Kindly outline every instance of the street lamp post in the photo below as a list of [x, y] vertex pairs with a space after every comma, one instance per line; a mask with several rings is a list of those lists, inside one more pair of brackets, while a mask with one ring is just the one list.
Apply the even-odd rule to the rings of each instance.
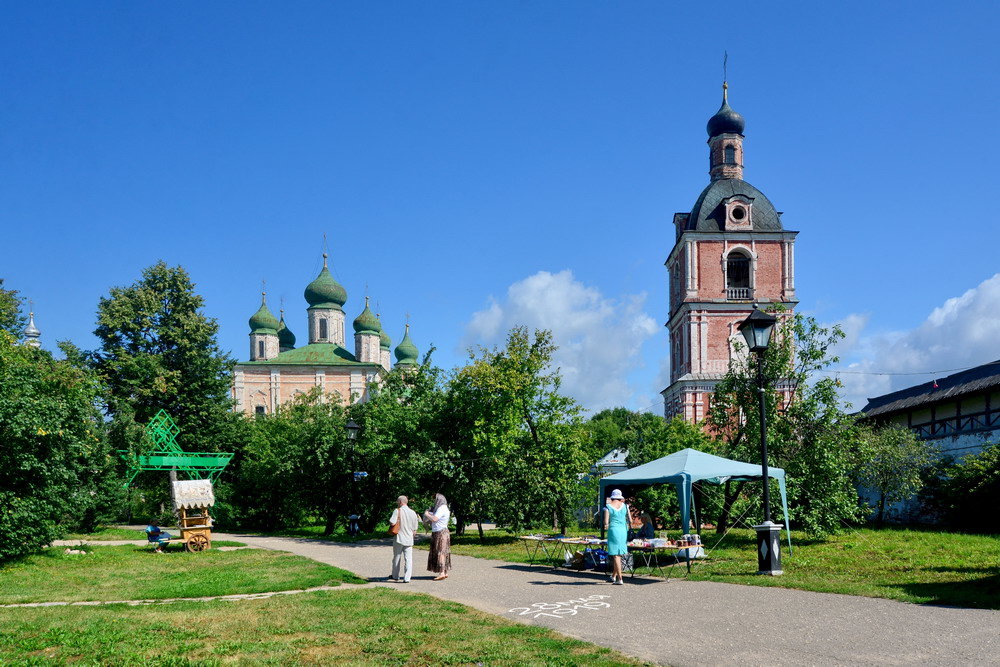
[[347, 433], [348, 440], [352, 442], [352, 443], [357, 440], [358, 434], [362, 427], [353, 420], [348, 420], [344, 427]]
[[749, 350], [756, 355], [757, 365], [757, 384], [759, 403], [760, 436], [763, 494], [763, 523], [754, 527], [757, 532], [758, 574], [779, 575], [783, 573], [780, 558], [780, 535], [781, 525], [771, 522], [770, 508], [766, 421], [766, 392], [767, 382], [764, 373], [764, 356], [769, 345], [776, 318], [762, 311], [755, 305], [753, 312], [738, 326], [747, 343]]
[[353, 536], [359, 532], [358, 522], [360, 518], [356, 510], [356, 501], [355, 484], [357, 480], [357, 475], [354, 471], [355, 463], [355, 443], [362, 427], [351, 418], [344, 425], [350, 447], [350, 454], [348, 480], [350, 485], [351, 513], [349, 517], [348, 533]]

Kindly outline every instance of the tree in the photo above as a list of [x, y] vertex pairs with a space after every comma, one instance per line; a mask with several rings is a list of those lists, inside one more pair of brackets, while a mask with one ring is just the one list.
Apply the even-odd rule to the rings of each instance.
[[708, 452], [714, 451], [714, 442], [700, 427], [679, 417], [668, 420], [656, 414], [631, 411], [623, 407], [601, 410], [592, 416], [585, 425], [591, 445], [591, 453], [600, 456], [614, 449], [625, 450], [629, 453], [627, 461], [630, 468], [641, 465], [687, 448]]
[[888, 426], [880, 428], [861, 426], [858, 432], [858, 465], [855, 474], [858, 485], [876, 493], [876, 522], [878, 526], [883, 526], [887, 507], [908, 499], [918, 492], [923, 484], [922, 473], [933, 461], [933, 447], [921, 440], [909, 429], [899, 426]]
[[360, 501], [354, 510], [361, 513], [361, 529], [372, 530], [381, 521], [388, 519], [399, 494], [412, 498], [414, 507], [437, 491], [445, 493], [453, 513], [460, 521], [468, 514], [463, 495], [453, 492], [457, 487], [451, 482], [460, 474], [453, 462], [456, 456], [442, 447], [440, 440], [442, 431], [453, 428], [444, 410], [445, 394], [441, 378], [441, 370], [431, 364], [432, 348], [425, 355], [422, 363], [414, 368], [395, 369], [370, 388], [368, 400], [349, 407], [348, 414], [362, 427], [351, 453], [356, 470], [368, 473], [367, 477], [353, 484], [352, 491]]
[[[679, 417], [667, 420], [655, 414], [633, 412], [625, 408], [613, 408], [596, 413], [586, 424], [588, 439], [601, 443], [597, 448], [600, 456], [614, 449], [629, 451], [627, 462], [630, 468], [647, 463], [684, 449], [689, 448], [711, 453], [715, 451], [715, 443], [698, 424], [693, 424]], [[679, 516], [679, 505], [676, 488], [671, 485], [655, 485], [639, 492], [636, 497], [637, 509], [650, 512], [652, 516], [666, 519]], [[699, 490], [710, 497], [708, 504], [713, 505], [717, 503], [712, 490]], [[698, 506], [703, 504], [699, 497]]]
[[986, 444], [982, 451], [965, 456], [958, 460], [945, 460], [940, 468], [941, 478], [932, 481], [932, 497], [928, 499], [934, 508], [938, 510], [949, 528], [1000, 535], [1000, 516], [996, 509], [1000, 504], [1000, 444]]
[[[844, 523], [860, 520], [861, 508], [851, 478], [856, 437], [852, 418], [841, 410], [837, 391], [838, 381], [828, 377], [815, 378], [815, 374], [839, 360], [829, 352], [844, 335], [838, 327], [823, 328], [812, 318], [798, 314], [790, 315], [777, 308], [779, 322], [764, 359], [764, 375], [768, 380], [765, 398], [769, 459], [772, 464], [785, 469], [790, 509], [794, 521], [806, 531], [818, 535], [839, 530]], [[709, 429], [721, 439], [720, 455], [743, 461], [760, 461], [759, 415], [755, 360], [749, 355], [734, 357], [727, 373], [716, 387], [708, 420]], [[727, 482], [718, 527], [720, 533], [726, 529], [732, 507], [745, 491], [745, 484]]]
[[589, 466], [579, 422], [579, 408], [573, 400], [559, 393], [561, 381], [558, 370], [550, 367], [554, 347], [549, 331], [535, 331], [532, 337], [524, 326], [510, 330], [505, 347], [490, 349], [481, 348], [470, 355], [470, 363], [458, 371], [450, 387], [466, 425], [466, 433], [478, 460], [485, 464], [475, 472], [475, 480], [482, 504], [495, 519], [515, 529], [543, 519], [553, 520], [562, 530], [566, 530], [579, 485], [578, 478]]
[[[112, 475], [113, 462], [102, 431], [103, 424], [97, 407], [99, 384], [96, 377], [85, 367], [68, 360], [56, 361], [49, 352], [20, 345], [8, 331], [0, 329], [0, 561], [21, 557], [38, 549], [61, 536], [67, 528], [77, 526], [92, 527], [103, 511], [113, 506], [115, 498], [103, 491], [115, 485]], [[68, 346], [63, 350], [71, 358], [74, 350]]]
[[23, 335], [23, 330], [26, 325], [26, 320], [21, 312], [21, 300], [16, 290], [8, 290], [3, 288], [4, 279], [0, 278], [0, 330], [6, 331], [11, 336], [14, 341], [20, 341]]
[[96, 334], [101, 348], [91, 354], [91, 359], [107, 388], [107, 410], [113, 419], [129, 418], [143, 425], [162, 408], [166, 410], [182, 429], [179, 438], [183, 446], [195, 450], [211, 447], [213, 433], [230, 407], [231, 372], [234, 360], [220, 350], [216, 338], [219, 324], [199, 311], [205, 305], [183, 267], [170, 267], [162, 261], [142, 271], [142, 278], [128, 287], [115, 287], [99, 302]]
[[304, 483], [313, 471], [305, 466], [305, 454], [310, 444], [307, 431], [312, 430], [315, 422], [311, 414], [314, 410], [313, 394], [298, 397], [291, 403], [280, 405], [276, 413], [251, 417], [233, 413], [233, 423], [229, 424], [235, 456], [223, 473], [216, 487], [216, 518], [220, 523], [267, 531], [290, 529], [300, 527], [311, 514]]

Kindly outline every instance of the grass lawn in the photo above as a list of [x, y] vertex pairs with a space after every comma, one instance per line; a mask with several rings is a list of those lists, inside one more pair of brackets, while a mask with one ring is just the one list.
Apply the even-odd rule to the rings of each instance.
[[178, 603], [141, 608], [124, 606], [0, 609], [0, 664], [84, 661], [91, 663], [170, 664], [241, 662], [263, 663], [432, 664], [588, 665], [593, 666], [639, 664], [613, 651], [559, 635], [547, 629], [520, 624], [422, 594], [410, 594], [382, 588], [330, 591], [235, 602]]
[[[99, 541], [126, 540], [145, 540], [146, 536], [145, 532], [141, 530], [115, 527], [106, 526], [102, 527], [91, 533], [70, 533], [63, 539], [72, 540]], [[169, 532], [176, 533], [176, 529], [163, 528]]]
[[381, 524], [372, 532], [363, 532], [356, 536], [349, 535], [346, 528], [338, 526], [330, 535], [324, 535], [324, 525], [308, 525], [296, 528], [279, 531], [267, 532], [252, 532], [256, 534], [278, 537], [289, 537], [319, 539], [336, 542], [350, 543], [388, 537], [388, 523]]
[[[713, 548], [718, 539], [713, 532], [703, 536], [709, 558], [693, 563], [691, 579], [788, 588], [885, 598], [916, 603], [930, 603], [968, 607], [1000, 609], [1000, 536], [894, 529], [858, 529], [825, 539], [810, 539], [793, 531], [793, 555], [783, 552], [783, 575], [776, 577], [756, 576], [756, 536], [751, 530], [732, 530], [718, 547]], [[526, 550], [519, 540], [502, 531], [488, 531], [485, 545], [480, 545], [477, 533], [453, 538], [452, 553], [516, 562], [527, 562]], [[683, 564], [675, 567], [672, 576], [686, 575]]]
[[65, 601], [152, 599], [222, 595], [308, 588], [314, 586], [365, 582], [349, 572], [294, 555], [267, 550], [249, 549], [223, 552], [213, 549], [198, 553], [189, 553], [178, 547], [172, 547], [162, 554], [153, 554], [148, 546], [92, 546], [86, 555], [66, 555], [63, 548], [56, 547], [0, 568], [0, 603]]

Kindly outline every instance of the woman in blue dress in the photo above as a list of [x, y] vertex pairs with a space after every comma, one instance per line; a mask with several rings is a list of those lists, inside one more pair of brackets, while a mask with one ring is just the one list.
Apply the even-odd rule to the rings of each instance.
[[613, 584], [623, 584], [622, 573], [621, 557], [627, 554], [627, 533], [631, 520], [630, 508], [625, 504], [621, 490], [614, 489], [604, 511], [604, 525], [607, 532], [607, 551], [612, 560], [612, 571], [611, 580]]

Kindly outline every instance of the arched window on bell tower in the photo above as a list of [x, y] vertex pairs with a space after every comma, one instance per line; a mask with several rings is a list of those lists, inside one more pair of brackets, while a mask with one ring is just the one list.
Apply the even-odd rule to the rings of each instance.
[[736, 148], [730, 144], [725, 146], [724, 151], [724, 163], [728, 165], [736, 165]]
[[726, 300], [752, 300], [753, 294], [751, 274], [752, 268], [752, 260], [742, 249], [735, 249], [729, 253], [726, 259]]

